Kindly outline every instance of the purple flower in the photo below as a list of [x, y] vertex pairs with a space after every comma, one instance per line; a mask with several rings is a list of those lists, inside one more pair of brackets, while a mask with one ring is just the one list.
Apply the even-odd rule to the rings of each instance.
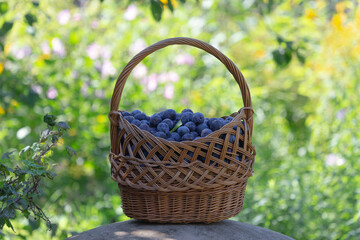
[[89, 81], [86, 81], [82, 86], [80, 90], [81, 94], [85, 97], [89, 96], [88, 95], [88, 89], [90, 85]]
[[109, 76], [114, 75], [116, 72], [116, 70], [112, 64], [110, 60], [105, 60], [103, 64], [101, 70], [101, 75], [104, 79], [105, 78]]
[[344, 164], [345, 162], [345, 160], [338, 155], [331, 153], [332, 154], [328, 154], [326, 158], [326, 163], [324, 163], [328, 166], [336, 166], [334, 165], [340, 166]]
[[76, 21], [80, 21], [82, 19], [82, 15], [79, 13], [75, 13], [73, 16], [73, 20]]
[[112, 53], [109, 48], [105, 47], [102, 47], [101, 52], [101, 58], [106, 60], [111, 58], [112, 54]]
[[180, 77], [179, 76], [176, 72], [172, 71], [170, 71], [167, 75], [169, 81], [174, 82], [175, 82], [179, 81]]
[[134, 78], [139, 79], [143, 78], [145, 77], [147, 73], [147, 69], [145, 65], [144, 64], [140, 64], [138, 65], [134, 68], [133, 73]]
[[174, 96], [174, 86], [171, 84], [167, 84], [165, 87], [164, 93], [164, 97], [167, 99], [172, 99]]
[[131, 4], [127, 9], [124, 14], [124, 19], [130, 21], [134, 20], [136, 18], [138, 11], [137, 7], [133, 4]]
[[51, 42], [52, 46], [52, 48], [55, 54], [61, 57], [64, 57], [66, 54], [65, 48], [63, 44], [60, 39], [57, 38], [53, 38]]
[[100, 25], [99, 24], [98, 20], [93, 20], [91, 23], [91, 28], [95, 29], [96, 28]]
[[71, 16], [70, 11], [68, 10], [63, 10], [59, 12], [57, 16], [57, 19], [60, 25], [65, 25], [70, 20]]
[[101, 46], [94, 42], [94, 43], [91, 44], [87, 47], [86, 52], [89, 57], [90, 58], [94, 60], [100, 57], [101, 50]]
[[98, 98], [103, 99], [104, 97], [104, 91], [99, 89], [95, 90], [95, 96]]
[[336, 118], [340, 120], [343, 120], [345, 118], [346, 110], [347, 109], [342, 108], [344, 109], [339, 110], [336, 115]]
[[28, 46], [24, 46], [26, 47], [22, 47], [14, 50], [15, 51], [14, 54], [17, 59], [22, 59], [27, 56], [30, 56], [32, 52], [31, 48]]
[[157, 88], [158, 84], [157, 85], [158, 79], [158, 78], [157, 74], [151, 74], [147, 77], [143, 78], [142, 82], [145, 86], [146, 84], [146, 91], [150, 91], [149, 92], [153, 91]]
[[158, 77], [159, 82], [162, 83], [168, 82], [168, 74], [166, 73], [160, 73]]
[[137, 39], [131, 46], [130, 44], [129, 50], [131, 55], [135, 55], [136, 54], [142, 50], [147, 47], [147, 46], [144, 40], [142, 39]]
[[47, 97], [50, 99], [54, 99], [58, 96], [58, 92], [57, 92], [56, 88], [52, 87], [50, 87], [46, 92]]
[[171, 82], [175, 82], [179, 81], [180, 77], [179, 76], [176, 72], [172, 71], [171, 71], [167, 73], [163, 73], [159, 74], [159, 81], [160, 83]]
[[46, 54], [50, 54], [51, 50], [49, 44], [46, 42], [42, 42], [41, 47], [43, 53]]
[[175, 60], [178, 65], [188, 65], [190, 66], [194, 64], [194, 57], [192, 55], [186, 54], [180, 54], [176, 56]]
[[40, 85], [31, 85], [31, 89], [36, 93], [38, 94], [38, 95], [42, 93], [43, 89]]

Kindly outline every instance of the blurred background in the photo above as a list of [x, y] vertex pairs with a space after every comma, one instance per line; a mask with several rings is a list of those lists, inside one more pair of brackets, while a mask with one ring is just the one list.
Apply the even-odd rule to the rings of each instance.
[[[244, 75], [250, 88], [255, 112], [253, 141], [257, 151], [254, 176], [249, 179], [243, 211], [232, 219], [275, 230], [298, 239], [357, 239], [360, 235], [360, 113], [360, 10], [358, 1], [253, 0], [237, 1], [203, 0], [193, 1], [167, 0], [135, 1], [96, 0], [32, 1], [13, 0], [0, 2], [0, 154], [12, 148], [21, 148], [37, 140], [41, 129], [43, 116], [47, 113], [56, 114], [60, 120], [68, 121], [71, 129], [64, 141], [78, 152], [77, 157], [69, 158], [61, 145], [54, 153], [56, 178], [44, 183], [40, 204], [53, 223], [53, 230], [49, 232], [42, 222], [19, 218], [13, 223], [16, 233], [5, 227], [5, 239], [61, 239], [98, 226], [128, 219], [122, 212], [120, 195], [116, 183], [110, 179], [110, 167], [107, 157], [110, 145], [108, 112], [113, 89], [117, 76], [132, 57], [147, 46], [166, 38], [183, 36], [200, 39], [216, 47], [234, 61]], [[243, 106], [241, 94], [233, 78], [216, 58], [198, 49], [188, 46], [170, 46], [149, 56], [133, 71], [126, 84], [119, 108], [128, 111], [139, 109], [150, 115], [165, 108], [172, 108], [178, 111], [186, 107], [202, 112], [208, 117], [218, 117], [231, 114]]]

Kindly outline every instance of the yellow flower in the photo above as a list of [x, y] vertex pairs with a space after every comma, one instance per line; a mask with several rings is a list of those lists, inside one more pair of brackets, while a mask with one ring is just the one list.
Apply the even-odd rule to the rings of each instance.
[[336, 11], [339, 13], [344, 11], [346, 7], [344, 3], [345, 2], [338, 2], [335, 6]]
[[76, 134], [76, 130], [72, 128], [68, 131], [68, 132], [70, 136], [75, 136]]
[[4, 115], [5, 113], [4, 107], [3, 109], [0, 105], [0, 115]]
[[11, 44], [10, 43], [6, 43], [8, 44], [5, 44], [4, 51], [5, 54], [8, 54], [10, 52], [11, 48]]
[[59, 145], [57, 146], [62, 146], [64, 144], [64, 140], [61, 138], [60, 138], [57, 143]]
[[[175, 0], [171, 0], [171, 3], [174, 9], [175, 8], [178, 6], [178, 2]], [[168, 5], [169, 1], [168, 3], [168, 0], [160, 0], [161, 3], [165, 5]]]
[[261, 59], [261, 58], [265, 57], [266, 53], [264, 50], [257, 50], [254, 54], [254, 55], [257, 59]]
[[343, 22], [345, 21], [345, 16], [342, 14], [335, 14], [332, 19], [331, 22], [334, 27], [339, 30], [341, 30], [343, 26]]
[[106, 116], [104, 115], [98, 115], [96, 119], [98, 123], [100, 123], [101, 124], [106, 122]]
[[11, 103], [10, 104], [15, 107], [17, 107], [19, 105], [17, 101], [15, 100], [11, 100]]
[[305, 17], [312, 20], [313, 19], [316, 17], [316, 14], [314, 10], [312, 9], [306, 9], [305, 12]]
[[50, 59], [50, 54], [43, 54], [38, 56], [38, 60], [43, 61], [41, 60], [46, 60]]
[[0, 63], [0, 75], [3, 71], [4, 67], [3, 63]]

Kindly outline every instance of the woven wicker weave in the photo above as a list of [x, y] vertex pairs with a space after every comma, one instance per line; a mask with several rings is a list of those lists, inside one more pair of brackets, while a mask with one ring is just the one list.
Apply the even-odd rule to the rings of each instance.
[[[159, 42], [148, 47], [136, 55], [126, 66], [117, 79], [111, 102], [111, 110], [109, 114], [111, 125], [111, 151], [109, 157], [111, 165], [111, 178], [118, 183], [121, 194], [124, 213], [131, 218], [153, 222], [170, 223], [179, 223], [202, 222], [208, 223], [220, 221], [236, 215], [241, 211], [248, 177], [252, 176], [255, 154], [255, 150], [251, 143], [253, 122], [250, 92], [243, 76], [234, 63], [219, 51], [208, 44], [195, 39], [181, 37], [168, 39]], [[175, 45], [190, 45], [201, 49], [211, 54], [220, 60], [233, 75], [239, 86], [243, 97], [244, 107], [231, 115], [234, 119], [223, 127], [207, 136], [193, 141], [174, 142], [159, 138], [127, 122], [122, 116], [118, 108], [124, 86], [129, 75], [136, 65], [153, 52], [166, 46]], [[235, 135], [235, 143], [230, 143], [230, 135]], [[236, 157], [241, 157], [240, 161]]]

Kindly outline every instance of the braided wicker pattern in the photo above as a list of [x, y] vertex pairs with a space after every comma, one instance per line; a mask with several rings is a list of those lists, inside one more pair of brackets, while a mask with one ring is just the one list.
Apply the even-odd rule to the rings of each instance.
[[[184, 38], [176, 38], [162, 41], [155, 44], [142, 51], [131, 60], [120, 75], [114, 89], [109, 116], [111, 124], [111, 151], [109, 157], [111, 165], [111, 178], [118, 183], [121, 194], [124, 213], [128, 216], [137, 219], [154, 222], [167, 222], [178, 223], [201, 222], [209, 223], [226, 219], [241, 212], [247, 180], [253, 173], [255, 150], [251, 143], [252, 129], [252, 111], [250, 94], [246, 83], [237, 67], [225, 56], [216, 49], [205, 43], [194, 39]], [[149, 133], [129, 123], [122, 117], [121, 112], [117, 110], [125, 82], [131, 71], [142, 59], [156, 50], [172, 44], [186, 44], [200, 48], [210, 53], [219, 59], [233, 75], [239, 85], [242, 92], [245, 107], [232, 114], [233, 121], [216, 131], [203, 138], [191, 141], [175, 142], [156, 137]], [[231, 135], [235, 136], [235, 141], [231, 144], [230, 139]]]

